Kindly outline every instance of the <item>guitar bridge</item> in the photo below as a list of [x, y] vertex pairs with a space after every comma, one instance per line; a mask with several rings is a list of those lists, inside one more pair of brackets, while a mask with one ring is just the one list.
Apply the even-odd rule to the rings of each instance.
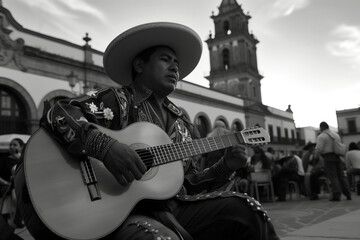
[[101, 199], [101, 195], [97, 184], [97, 180], [94, 169], [89, 158], [83, 159], [85, 160], [80, 161], [80, 168], [84, 182], [87, 186], [91, 200], [92, 201], [98, 200]]

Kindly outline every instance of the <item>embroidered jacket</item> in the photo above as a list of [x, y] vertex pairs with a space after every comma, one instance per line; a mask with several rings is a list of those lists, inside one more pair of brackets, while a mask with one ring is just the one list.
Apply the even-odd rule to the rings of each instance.
[[[145, 89], [133, 87], [129, 88], [109, 88], [101, 90], [88, 92], [86, 95], [71, 99], [58, 101], [46, 114], [44, 124], [46, 128], [53, 132], [58, 141], [72, 154], [80, 158], [86, 155], [102, 160], [114, 140], [99, 133], [93, 125], [89, 124], [89, 122], [114, 130], [120, 130], [132, 123], [141, 121], [145, 121], [153, 123], [157, 125], [165, 131], [173, 142], [181, 142], [197, 138], [199, 138], [198, 131], [177, 106], [168, 99], [164, 100], [164, 106], [167, 110], [168, 118], [168, 123], [164, 126], [148, 100], [153, 96], [151, 92]], [[184, 173], [184, 185], [181, 191], [176, 196], [177, 199], [184, 201], [194, 201], [206, 198], [221, 197], [232, 195], [236, 195], [241, 197], [256, 211], [261, 211], [265, 219], [267, 219], [266, 213], [258, 202], [245, 194], [214, 191], [224, 184], [233, 172], [228, 169], [222, 159], [211, 167], [203, 171], [196, 170], [196, 158], [183, 159]]]

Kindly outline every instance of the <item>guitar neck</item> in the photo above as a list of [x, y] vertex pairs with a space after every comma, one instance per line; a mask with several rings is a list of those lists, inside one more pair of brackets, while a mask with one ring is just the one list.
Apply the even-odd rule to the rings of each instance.
[[169, 144], [141, 149], [136, 150], [140, 157], [147, 167], [152, 167], [171, 162], [190, 157], [222, 149], [233, 146], [235, 144], [241, 144], [245, 142], [239, 133], [230, 134], [216, 137], [210, 137], [193, 140], [179, 143]]

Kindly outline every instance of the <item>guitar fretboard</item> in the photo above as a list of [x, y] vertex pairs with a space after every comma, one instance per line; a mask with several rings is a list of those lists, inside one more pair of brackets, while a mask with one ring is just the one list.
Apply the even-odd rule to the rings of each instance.
[[238, 143], [243, 143], [243, 139], [239, 138], [240, 134], [230, 134], [217, 137], [211, 137], [198, 139], [179, 143], [169, 144], [152, 147], [141, 149], [137, 149], [136, 151], [147, 167], [152, 167], [167, 163], [194, 156], [226, 148]]

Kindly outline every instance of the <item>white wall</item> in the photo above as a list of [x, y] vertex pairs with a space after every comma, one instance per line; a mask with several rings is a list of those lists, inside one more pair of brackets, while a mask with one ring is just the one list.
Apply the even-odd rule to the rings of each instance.
[[174, 98], [173, 97], [169, 99], [174, 102], [177, 106], [181, 107], [187, 112], [189, 116], [191, 121], [193, 122], [195, 117], [199, 112], [203, 112], [206, 113], [210, 120], [210, 123], [213, 124], [215, 120], [218, 116], [224, 116], [227, 120], [230, 125], [235, 119], [236, 119], [240, 120], [245, 126], [245, 114], [243, 113], [218, 108], [198, 103], [191, 102], [180, 99]]
[[212, 98], [218, 100], [220, 100], [241, 106], [244, 106], [244, 102], [241, 98], [233, 96], [219, 92], [197, 85], [190, 83], [186, 81], [179, 81], [177, 85], [177, 89], [183, 90], [189, 92], [195, 93], [198, 95], [200, 95]]
[[[235, 111], [209, 105], [203, 102], [200, 102], [202, 98], [199, 98], [199, 103], [191, 101], [188, 101], [174, 97], [170, 97], [171, 101], [172, 101], [177, 105], [182, 108], [188, 113], [191, 120], [193, 122], [196, 115], [200, 112], [204, 112], [209, 118], [212, 125], [218, 116], [224, 116], [227, 120], [230, 126], [234, 120], [240, 120], [245, 127], [245, 114], [241, 110]], [[226, 103], [236, 104], [240, 107], [244, 105], [244, 101], [240, 98], [219, 92], [197, 85], [191, 83], [186, 81], [180, 81], [177, 86], [177, 90], [178, 89], [192, 93], [196, 93], [197, 95], [202, 96], [213, 99], [217, 101], [222, 101]]]
[[45, 77], [20, 71], [2, 67], [0, 67], [1, 77], [17, 82], [20, 85], [32, 96], [33, 100], [37, 107], [39, 107], [41, 100], [50, 92], [57, 90], [66, 90], [71, 91], [71, 89], [68, 82], [61, 80], [53, 78]]
[[[285, 120], [277, 118], [273, 118], [270, 116], [265, 116], [265, 119], [266, 129], [268, 129], [268, 125], [272, 125], [273, 127], [273, 134], [275, 137], [279, 137], [277, 133], [277, 127], [280, 127], [281, 129], [281, 137], [285, 137], [285, 129], [288, 129], [288, 135], [290, 139], [292, 138], [291, 134], [291, 130], [293, 130], [296, 135], [296, 129], [293, 121], [289, 120]], [[295, 134], [295, 138], [296, 136]]]

